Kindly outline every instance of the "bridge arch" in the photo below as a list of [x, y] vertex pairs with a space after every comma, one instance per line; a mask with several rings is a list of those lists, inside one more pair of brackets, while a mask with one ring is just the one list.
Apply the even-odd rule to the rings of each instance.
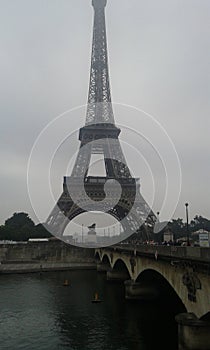
[[156, 291], [159, 299], [164, 302], [166, 301], [167, 305], [173, 306], [174, 310], [175, 311], [180, 313], [182, 312], [186, 312], [187, 308], [177, 290], [175, 285], [171, 282], [169, 277], [165, 275], [157, 269], [151, 268], [144, 268], [139, 274], [136, 280], [137, 283], [141, 283], [145, 285], [148, 285]]
[[105, 253], [105, 254], [102, 255], [101, 262], [103, 264], [111, 267], [111, 263], [109, 255]]
[[126, 278], [124, 279], [130, 279], [132, 275], [130, 268], [130, 267], [124, 259], [118, 258], [113, 262], [113, 271], [119, 271], [123, 272]]
[[95, 260], [99, 262], [101, 260], [99, 252], [96, 252], [95, 255]]

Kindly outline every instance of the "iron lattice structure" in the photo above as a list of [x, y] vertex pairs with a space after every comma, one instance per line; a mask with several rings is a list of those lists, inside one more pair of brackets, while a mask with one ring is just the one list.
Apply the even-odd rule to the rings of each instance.
[[[80, 149], [70, 177], [64, 177], [63, 192], [46, 222], [47, 228], [57, 236], [62, 237], [65, 229], [69, 222], [82, 213], [88, 211], [98, 211], [107, 212], [116, 218], [123, 225], [122, 239], [126, 238], [131, 234], [139, 230], [142, 225], [153, 227], [155, 223], [156, 218], [141, 194], [139, 180], [132, 177], [121, 148], [119, 137], [121, 131], [115, 124], [111, 96], [108, 63], [108, 58], [105, 17], [105, 7], [108, 0], [92, 0], [92, 4], [94, 9], [94, 22], [90, 78], [87, 109], [85, 126], [79, 130]], [[106, 173], [106, 177], [99, 177], [87, 176], [92, 154], [103, 154]], [[118, 195], [115, 180], [121, 185], [121, 194], [117, 204], [110, 208], [110, 205]], [[104, 186], [109, 179], [109, 190], [105, 193]]]

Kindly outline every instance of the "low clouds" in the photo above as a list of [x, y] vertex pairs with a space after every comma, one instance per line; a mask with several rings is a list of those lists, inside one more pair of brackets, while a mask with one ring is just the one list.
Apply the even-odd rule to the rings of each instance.
[[[209, 217], [210, 180], [209, 153], [210, 146], [209, 135], [210, 124], [209, 117], [209, 95], [210, 91], [209, 64], [210, 59], [209, 30], [210, 4], [208, 0], [190, 0], [180, 1], [174, 0], [146, 1], [108, 0], [106, 11], [110, 70], [113, 101], [133, 105], [153, 115], [163, 126], [174, 143], [181, 161], [183, 180], [182, 193], [175, 215], [184, 217], [184, 203], [189, 200], [191, 217], [197, 213]], [[1, 78], [0, 91], [0, 158], [1, 162], [0, 175], [1, 206], [0, 219], [1, 223], [14, 211], [26, 211], [35, 218], [28, 199], [26, 181], [27, 161], [33, 144], [41, 130], [55, 117], [66, 110], [86, 103], [88, 90], [93, 18], [91, 0], [61, 0], [32, 1], [24, 0], [14, 1], [0, 0], [1, 9], [0, 20], [0, 74]], [[116, 123], [129, 125], [129, 116], [116, 114]], [[65, 127], [72, 129], [78, 124], [73, 120]], [[141, 129], [140, 120], [136, 119], [137, 127]], [[141, 177], [141, 166], [139, 166], [139, 177]], [[142, 186], [147, 179], [142, 178]], [[85, 121], [85, 115], [80, 119]]]

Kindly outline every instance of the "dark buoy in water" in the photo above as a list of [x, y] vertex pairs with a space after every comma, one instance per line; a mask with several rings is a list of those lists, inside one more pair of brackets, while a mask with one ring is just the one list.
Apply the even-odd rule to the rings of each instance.
[[69, 286], [69, 281], [66, 279], [63, 284], [63, 286]]
[[99, 299], [98, 293], [95, 293], [94, 298], [92, 301], [92, 303], [99, 303], [103, 301], [100, 299]]

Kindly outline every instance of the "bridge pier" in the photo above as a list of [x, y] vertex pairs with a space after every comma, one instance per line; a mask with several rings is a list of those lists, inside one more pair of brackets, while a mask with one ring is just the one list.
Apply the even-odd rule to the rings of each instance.
[[210, 323], [199, 319], [192, 313], [183, 313], [176, 316], [176, 320], [178, 324], [178, 334], [179, 350], [210, 350]]
[[116, 270], [108, 270], [107, 273], [107, 280], [110, 281], [123, 281], [127, 280], [128, 276], [127, 272], [126, 271]]
[[97, 264], [97, 272], [104, 272], [104, 273], [108, 271], [110, 268], [111, 267], [107, 264], [105, 264], [100, 262], [98, 263]]
[[147, 284], [135, 282], [132, 280], [127, 280], [124, 282], [125, 286], [125, 297], [126, 299], [135, 300], [153, 300], [157, 298], [159, 294], [157, 290], [154, 287]]

